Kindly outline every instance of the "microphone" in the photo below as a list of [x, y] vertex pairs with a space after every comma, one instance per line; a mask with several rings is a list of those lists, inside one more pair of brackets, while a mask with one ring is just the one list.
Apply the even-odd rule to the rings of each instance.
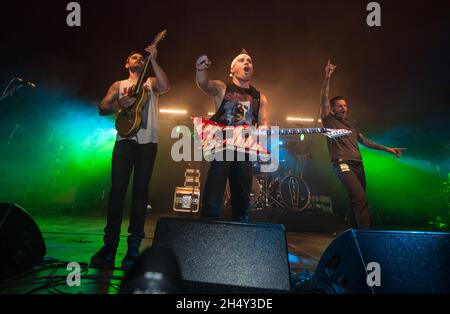
[[34, 82], [27, 81], [19, 77], [16, 77], [16, 80], [32, 88], [36, 88], [36, 84], [32, 83]]

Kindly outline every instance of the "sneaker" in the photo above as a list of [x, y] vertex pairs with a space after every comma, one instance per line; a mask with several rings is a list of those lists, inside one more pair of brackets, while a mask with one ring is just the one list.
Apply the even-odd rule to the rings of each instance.
[[123, 260], [122, 261], [122, 270], [128, 270], [133, 267], [135, 263], [139, 256], [139, 249], [133, 248], [128, 248], [127, 252]]
[[109, 269], [113, 269], [115, 264], [115, 258], [117, 249], [106, 246], [103, 246], [99, 251], [92, 256], [90, 264], [90, 267], [94, 268]]

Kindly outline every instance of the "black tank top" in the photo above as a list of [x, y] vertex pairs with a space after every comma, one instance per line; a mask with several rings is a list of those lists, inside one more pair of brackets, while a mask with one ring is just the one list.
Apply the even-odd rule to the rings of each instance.
[[215, 115], [211, 117], [211, 120], [228, 126], [245, 125], [243, 124], [252, 125], [257, 124], [260, 104], [260, 92], [252, 86], [249, 88], [243, 88], [238, 86], [231, 82], [226, 84], [226, 91], [222, 102]]

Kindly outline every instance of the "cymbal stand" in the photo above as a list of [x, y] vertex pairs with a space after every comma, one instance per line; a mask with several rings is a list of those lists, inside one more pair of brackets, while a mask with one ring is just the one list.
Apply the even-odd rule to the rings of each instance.
[[271, 192], [270, 194], [269, 187], [269, 181], [268, 174], [264, 173], [262, 178], [263, 182], [263, 185], [262, 194], [264, 202], [263, 207], [266, 208], [271, 208], [276, 206], [287, 210], [286, 205], [285, 205], [278, 200], [276, 198], [276, 194], [274, 197]]

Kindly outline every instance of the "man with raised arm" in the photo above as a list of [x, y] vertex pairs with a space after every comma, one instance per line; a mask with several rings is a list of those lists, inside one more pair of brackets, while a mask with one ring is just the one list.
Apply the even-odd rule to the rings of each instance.
[[353, 126], [352, 122], [347, 117], [349, 109], [347, 102], [343, 96], [337, 96], [329, 100], [330, 79], [337, 66], [333, 65], [328, 59], [328, 63], [325, 68], [325, 79], [322, 87], [321, 96], [321, 117], [324, 128], [341, 129], [346, 129], [353, 132], [350, 136], [333, 140], [327, 138], [328, 149], [330, 158], [333, 165], [333, 170], [348, 192], [350, 201], [350, 208], [346, 216], [346, 219], [351, 228], [370, 229], [372, 224], [365, 191], [366, 187], [365, 175], [362, 158], [358, 145], [358, 142], [369, 148], [385, 151], [393, 154], [398, 157], [402, 154], [402, 149], [398, 148], [391, 148], [377, 144], [369, 140]]
[[[250, 84], [253, 76], [253, 60], [244, 49], [232, 62], [230, 68], [231, 81], [227, 83], [217, 80], [210, 80], [207, 69], [211, 66], [211, 62], [205, 54], [198, 58], [196, 64], [196, 81], [199, 88], [214, 99], [216, 114], [210, 119], [227, 126], [250, 125], [268, 127], [268, 102], [266, 97]], [[222, 161], [215, 160], [211, 161], [203, 196], [201, 217], [205, 219], [219, 220], [222, 207], [225, 188], [228, 178], [231, 192], [232, 220], [242, 222], [248, 222], [248, 212], [250, 205], [250, 196], [252, 185], [253, 169], [247, 153], [244, 161], [237, 161], [235, 153], [233, 161], [226, 160]]]

